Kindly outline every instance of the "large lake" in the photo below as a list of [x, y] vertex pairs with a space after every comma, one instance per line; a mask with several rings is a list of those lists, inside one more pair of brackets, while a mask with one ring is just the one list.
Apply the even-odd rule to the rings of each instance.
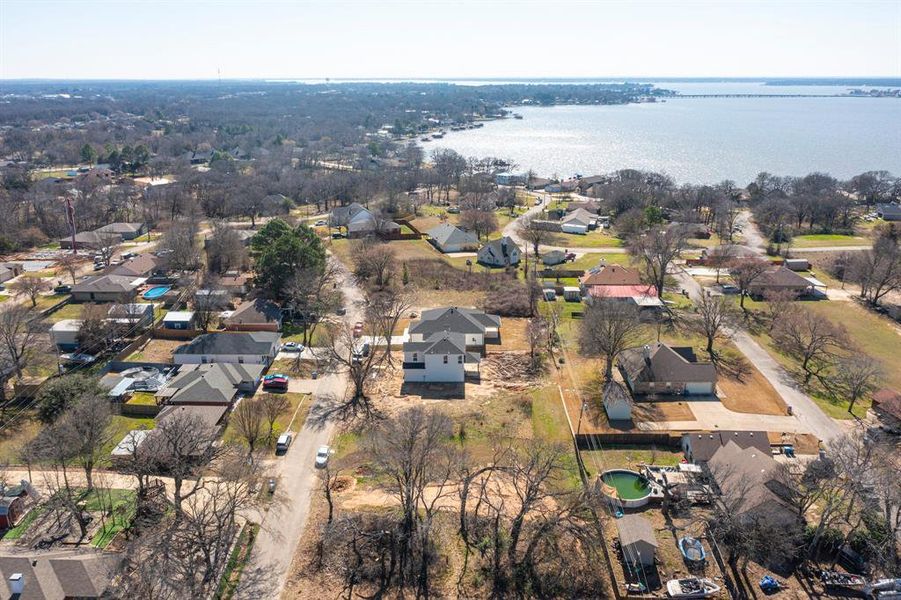
[[656, 103], [604, 106], [517, 107], [515, 111], [523, 116], [522, 120], [508, 119], [486, 123], [481, 129], [447, 133], [444, 139], [421, 143], [428, 153], [437, 148], [450, 148], [469, 158], [491, 156], [512, 160], [520, 171], [532, 169], [541, 176], [605, 173], [626, 167], [666, 172], [679, 182], [712, 183], [729, 178], [744, 186], [762, 170], [781, 175], [802, 175], [815, 171], [826, 171], [841, 179], [869, 170], [886, 170], [901, 176], [901, 98], [825, 97], [831, 93], [847, 93], [846, 87], [816, 86], [767, 86], [744, 83], [709, 84], [662, 83], [658, 86], [674, 89], [684, 94], [743, 93], [795, 94], [804, 93], [824, 95], [812, 98], [678, 98]]

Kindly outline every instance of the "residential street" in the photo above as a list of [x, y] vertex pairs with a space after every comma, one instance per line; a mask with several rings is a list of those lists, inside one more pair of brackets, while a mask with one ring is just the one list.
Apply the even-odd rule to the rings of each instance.
[[[743, 329], [735, 329], [728, 334], [736, 346], [746, 357], [764, 376], [793, 410], [793, 415], [807, 430], [826, 442], [842, 434], [844, 430], [837, 422], [825, 414], [810, 397], [798, 389], [788, 373]], [[681, 267], [677, 267], [676, 271], [672, 273], [693, 300], [698, 300], [703, 293], [703, 288], [696, 280], [685, 272]], [[746, 216], [743, 225], [743, 233], [748, 243], [747, 247], [758, 253], [762, 253], [761, 245], [764, 241], [756, 226]]]
[[[336, 425], [335, 421], [322, 417], [322, 409], [334, 398], [343, 398], [348, 382], [345, 373], [330, 373], [310, 382], [314, 390], [313, 404], [308, 417], [300, 429], [295, 426], [296, 434], [287, 454], [275, 459], [275, 475], [278, 479], [276, 501], [266, 514], [235, 597], [245, 599], [279, 598], [284, 588], [294, 556], [309, 515], [312, 496], [319, 491], [319, 477], [314, 464], [317, 447], [329, 444]], [[361, 319], [363, 299], [349, 272], [343, 270], [342, 292], [344, 293], [347, 312], [345, 320], [351, 323]]]

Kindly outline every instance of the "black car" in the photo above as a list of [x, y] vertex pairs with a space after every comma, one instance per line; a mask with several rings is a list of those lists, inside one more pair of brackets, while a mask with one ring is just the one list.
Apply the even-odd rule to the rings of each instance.
[[70, 293], [73, 286], [69, 285], [59, 285], [53, 288], [53, 292], [57, 294], [63, 294]]

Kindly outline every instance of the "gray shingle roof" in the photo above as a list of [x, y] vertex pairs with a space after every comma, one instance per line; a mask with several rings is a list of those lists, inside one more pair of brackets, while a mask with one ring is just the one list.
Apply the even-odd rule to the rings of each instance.
[[492, 264], [505, 264], [510, 254], [515, 250], [519, 253], [520, 249], [512, 239], [506, 235], [505, 237], [487, 242], [478, 252], [479, 261], [489, 260]]
[[621, 353], [619, 360], [620, 367], [625, 371], [629, 379], [634, 382], [679, 382], [683, 383], [696, 382], [716, 382], [716, 369], [712, 363], [698, 361], [691, 348], [683, 347], [673, 348], [659, 342], [648, 346], [649, 360], [645, 359], [645, 347], [640, 347], [628, 349]]
[[656, 547], [658, 546], [652, 524], [645, 518], [639, 515], [633, 514], [628, 514], [616, 520], [618, 535], [620, 542], [623, 546], [627, 546], [639, 541], [644, 541]]
[[72, 293], [86, 292], [113, 293], [133, 292], [140, 285], [140, 281], [136, 283], [136, 278], [131, 276], [115, 275], [102, 275], [89, 278], [72, 286]]
[[453, 307], [424, 310], [420, 320], [411, 324], [409, 329], [410, 333], [422, 334], [424, 337], [434, 333], [447, 331], [465, 334], [484, 334], [487, 327], [500, 327], [500, 317], [472, 309]]
[[171, 405], [163, 408], [155, 419], [159, 425], [167, 420], [176, 419], [185, 419], [191, 416], [199, 417], [201, 421], [206, 427], [213, 428], [221, 421], [227, 410], [227, 405]]
[[256, 381], [262, 375], [263, 365], [231, 364], [218, 363], [206, 365], [186, 365], [180, 368], [178, 373], [158, 395], [167, 398], [168, 404], [230, 404], [234, 397], [240, 384]]
[[242, 303], [225, 321], [228, 324], [257, 324], [280, 323], [282, 316], [281, 308], [274, 303], [268, 300], [259, 298]]
[[690, 438], [691, 446], [691, 457], [694, 462], [708, 462], [718, 450], [729, 442], [733, 442], [740, 448], [755, 448], [764, 453], [769, 453], [770, 449], [769, 440], [766, 431], [717, 431], [713, 432], [703, 432], [684, 434]]
[[96, 229], [95, 231], [99, 233], [112, 233], [116, 234], [133, 233], [140, 231], [143, 227], [143, 223], [119, 222], [114, 222]]
[[811, 286], [811, 282], [799, 274], [784, 266], [777, 266], [762, 273], [749, 287], [753, 289], [770, 288], [806, 288]]
[[478, 240], [476, 236], [448, 223], [444, 223], [427, 231], [427, 235], [440, 245], [477, 244]]
[[199, 355], [268, 355], [272, 354], [280, 338], [280, 334], [276, 332], [236, 332], [234, 333], [210, 333], [199, 336], [187, 344], [180, 346], [175, 350], [173, 354]]

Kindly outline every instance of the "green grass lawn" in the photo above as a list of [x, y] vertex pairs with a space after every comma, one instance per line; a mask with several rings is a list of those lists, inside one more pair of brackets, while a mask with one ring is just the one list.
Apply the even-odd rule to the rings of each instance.
[[[809, 310], [834, 323], [841, 326], [846, 330], [852, 346], [878, 362], [882, 368], [885, 377], [879, 386], [901, 390], [901, 371], [897, 367], [898, 348], [901, 347], [901, 335], [888, 320], [865, 309], [852, 302], [828, 301], [806, 302], [798, 304], [805, 310]], [[826, 393], [814, 384], [808, 392], [824, 412], [836, 419], [849, 419], [854, 417], [848, 412], [848, 402], [842, 398], [835, 398]], [[800, 369], [798, 361], [782, 353], [776, 344], [767, 332], [759, 331], [754, 336], [782, 366], [791, 372], [798, 373]], [[865, 398], [857, 401], [853, 411], [855, 417], [864, 417], [870, 405], [870, 398]], [[745, 307], [756, 311], [765, 309], [766, 302], [756, 302], [746, 299]]]
[[627, 266], [631, 265], [631, 258], [628, 254], [622, 253], [603, 252], [593, 253], [584, 254], [571, 263], [565, 263], [553, 268], [576, 269], [587, 270], [598, 266], [602, 260], [606, 264], [615, 264]]
[[69, 294], [54, 294], [50, 295], [43, 295], [38, 298], [36, 310], [45, 310], [67, 298]]
[[14, 528], [8, 530], [3, 534], [2, 539], [6, 541], [11, 541], [20, 539], [27, 531], [30, 527], [45, 510], [45, 506], [37, 506], [30, 511]]
[[100, 512], [111, 508], [109, 513], [101, 517], [103, 522], [100, 528], [91, 540], [91, 544], [99, 548], [104, 548], [114, 539], [117, 534], [130, 526], [134, 516], [136, 492], [132, 490], [118, 489], [101, 489], [97, 488], [86, 494], [82, 500], [85, 505], [85, 509], [91, 512]]
[[[273, 447], [278, 436], [290, 428], [296, 432], [302, 427], [311, 406], [310, 394], [294, 393], [288, 393], [280, 394], [288, 399], [290, 404], [287, 410], [276, 420], [272, 437], [270, 443]], [[244, 442], [231, 420], [223, 435], [223, 440], [240, 443]], [[262, 430], [263, 438], [260, 443], [260, 447], [265, 446], [265, 438], [268, 431], [268, 422], [264, 417]]]
[[113, 415], [112, 421], [107, 430], [109, 440], [105, 446], [100, 450], [101, 464], [108, 464], [110, 459], [110, 453], [121, 440], [132, 430], [145, 429], [153, 429], [155, 426], [155, 421], [153, 417], [131, 417], [120, 415]]
[[82, 318], [84, 307], [84, 305], [80, 304], [69, 303], [52, 313], [48, 318], [55, 323], [67, 319], [78, 319]]
[[[303, 343], [303, 325], [297, 324], [287, 324], [283, 326], [282, 335], [282, 343], [289, 342]], [[308, 341], [310, 346], [315, 347], [327, 345], [328, 342], [325, 324], [319, 323], [313, 331], [312, 339]]]
[[157, 406], [157, 401], [155, 395], [149, 392], [138, 391], [133, 393], [132, 395], [126, 403], [127, 404], [143, 406]]
[[792, 239], [792, 248], [799, 248], [822, 247], [839, 246], [858, 246], [867, 245], [872, 241], [865, 237], [837, 234], [812, 234], [796, 236]]
[[611, 445], [598, 450], [582, 451], [583, 461], [591, 475], [597, 475], [596, 470], [601, 469], [608, 469], [620, 468], [637, 469], [640, 464], [651, 464], [667, 466], [673, 466], [679, 464], [683, 456], [682, 452], [676, 449], [661, 446], [657, 447], [645, 445]]
[[558, 246], [580, 248], [598, 248], [623, 247], [623, 241], [619, 238], [610, 233], [610, 230], [596, 229], [584, 235], [565, 233], [555, 233], [555, 241], [553, 245]]
[[18, 456], [18, 452], [24, 445], [37, 436], [43, 426], [37, 419], [36, 412], [32, 409], [22, 414], [16, 421], [14, 426], [8, 427], [0, 432], [0, 464], [20, 464], [21, 462]]

